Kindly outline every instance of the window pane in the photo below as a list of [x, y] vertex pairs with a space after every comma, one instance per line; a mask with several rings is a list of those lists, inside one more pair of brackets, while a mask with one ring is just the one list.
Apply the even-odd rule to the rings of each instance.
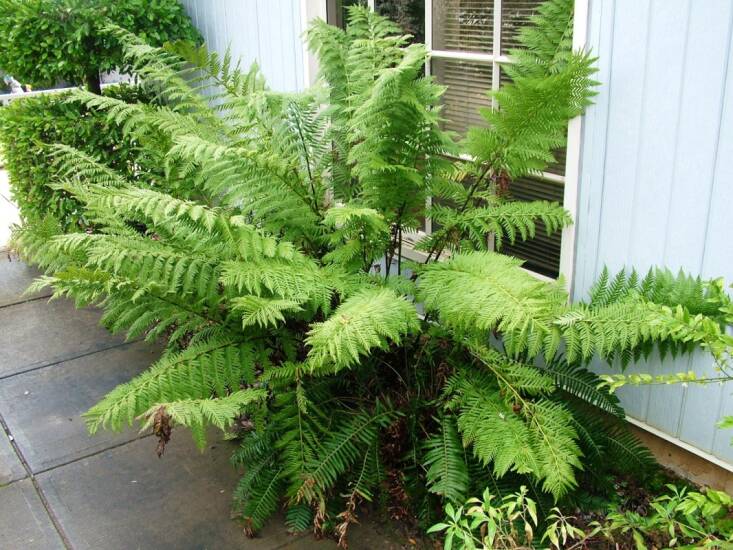
[[433, 58], [431, 62], [431, 70], [437, 81], [448, 87], [443, 97], [444, 108], [442, 115], [446, 120], [443, 125], [445, 129], [457, 132], [460, 136], [464, 136], [468, 128], [472, 126], [485, 126], [485, 121], [478, 111], [482, 107], [490, 107], [491, 101], [487, 94], [491, 87], [491, 79], [492, 69], [491, 64], [486, 64], [448, 59]]
[[565, 174], [567, 147], [562, 147], [552, 152], [557, 162], [551, 164], [547, 167], [545, 171], [552, 174], [564, 176]]
[[378, 0], [374, 3], [376, 12], [390, 19], [399, 25], [405, 33], [413, 36], [413, 42], [418, 42], [423, 43], [425, 40], [425, 0]]
[[454, 50], [487, 53], [492, 53], [493, 43], [493, 20], [494, 4], [493, 0], [432, 0], [433, 18], [432, 22], [433, 26], [432, 47], [439, 50]]
[[537, 8], [542, 2], [542, 0], [502, 0], [501, 35], [501, 53], [506, 56], [512, 48], [519, 48], [518, 37], [519, 33], [522, 27], [527, 25], [531, 16], [535, 13]]
[[[508, 241], [504, 242], [501, 252], [505, 254], [526, 260], [524, 267], [532, 271], [551, 277], [558, 277], [559, 271], [561, 240], [561, 231], [556, 232], [548, 236], [544, 225], [541, 221], [537, 225], [535, 238], [522, 242], [518, 240], [512, 245]], [[510, 189], [511, 197], [515, 200], [528, 201], [545, 200], [562, 204], [564, 192], [564, 185], [535, 178], [523, 178], [510, 183]]]

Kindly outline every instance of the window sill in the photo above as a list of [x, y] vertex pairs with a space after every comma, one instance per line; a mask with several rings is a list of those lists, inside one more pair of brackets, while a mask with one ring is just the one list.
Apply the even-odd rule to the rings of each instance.
[[[416, 250], [414, 247], [417, 241], [426, 234], [423, 232], [419, 231], [417, 232], [413, 232], [406, 235], [401, 249], [402, 257], [416, 262], [423, 263], [427, 260], [428, 254], [422, 251]], [[559, 280], [530, 270], [522, 267], [521, 269], [532, 276], [541, 281], [548, 282], [555, 282]], [[439, 262], [450, 257], [450, 252], [448, 251], [442, 253]]]

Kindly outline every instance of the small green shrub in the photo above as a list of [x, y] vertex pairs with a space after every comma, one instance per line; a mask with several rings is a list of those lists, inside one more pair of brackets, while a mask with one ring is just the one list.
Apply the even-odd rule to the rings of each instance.
[[177, 0], [157, 0], [153, 2], [146, 0], [0, 0], [0, 67], [22, 82], [40, 86], [55, 85], [59, 80], [77, 84], [85, 83], [94, 91], [99, 91], [99, 72], [119, 68], [126, 70], [121, 48], [114, 38], [101, 31], [104, 25], [111, 22], [136, 34], [150, 44], [159, 45], [178, 39], [200, 41], [200, 35]]
[[430, 527], [429, 532], [442, 534], [446, 550], [530, 549], [535, 548], [572, 549], [591, 548], [602, 549], [635, 548], [639, 550], [662, 548], [678, 548], [682, 549], [703, 548], [728, 549], [733, 547], [733, 499], [726, 493], [709, 489], [697, 491], [667, 483], [665, 493], [651, 499], [646, 513], [615, 508], [596, 521], [583, 524], [577, 517], [563, 514], [558, 507], [554, 507], [539, 530], [537, 503], [527, 496], [527, 489], [523, 485], [519, 492], [499, 498], [485, 490], [481, 499], [470, 498], [465, 505], [457, 508], [450, 504], [445, 506], [445, 520]]
[[[45, 145], [60, 144], [79, 149], [102, 163], [120, 171], [133, 180], [137, 179], [139, 164], [142, 160], [135, 140], [123, 134], [121, 126], [109, 121], [103, 113], [68, 100], [68, 93], [34, 96], [14, 101], [0, 110], [0, 137], [6, 168], [10, 174], [11, 192], [24, 220], [39, 219], [49, 214], [58, 220], [64, 231], [77, 227], [86, 227], [88, 223], [78, 202], [65, 191], [51, 189], [48, 184], [59, 179], [60, 169], [54, 162], [52, 150]], [[130, 102], [145, 101], [149, 99], [140, 87], [116, 86], [105, 89], [105, 95]]]

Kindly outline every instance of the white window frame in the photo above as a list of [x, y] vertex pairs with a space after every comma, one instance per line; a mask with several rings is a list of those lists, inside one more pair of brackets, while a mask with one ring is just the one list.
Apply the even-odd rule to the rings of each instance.
[[[568, 131], [563, 206], [571, 214], [574, 224], [563, 229], [561, 237], [560, 274], [564, 279], [569, 295], [573, 294], [574, 276], [578, 214], [579, 186], [581, 170], [581, 158], [583, 125], [584, 117], [581, 115], [574, 118], [569, 122]], [[575, 0], [573, 28], [573, 42], [572, 46], [574, 50], [582, 50], [586, 48], [587, 42], [589, 7], [590, 0]]]

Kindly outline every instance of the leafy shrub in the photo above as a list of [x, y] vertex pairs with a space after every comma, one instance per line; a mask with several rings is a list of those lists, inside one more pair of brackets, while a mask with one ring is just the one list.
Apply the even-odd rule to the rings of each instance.
[[151, 44], [160, 45], [176, 39], [201, 40], [178, 0], [157, 0], [153, 2], [145, 0], [0, 0], [0, 10], [0, 67], [24, 83], [40, 86], [51, 86], [61, 81], [77, 84], [85, 83], [95, 91], [99, 91], [99, 73], [117, 68], [126, 70], [120, 45], [101, 30], [110, 21], [136, 34]]
[[[0, 139], [6, 168], [9, 172], [12, 194], [23, 219], [30, 220], [50, 215], [57, 219], [64, 230], [86, 227], [89, 223], [79, 202], [65, 191], [52, 189], [49, 184], [60, 180], [62, 168], [55, 163], [50, 145], [60, 144], [80, 150], [106, 165], [119, 171], [129, 179], [136, 180], [142, 159], [135, 139], [125, 135], [121, 125], [107, 119], [105, 114], [69, 100], [67, 92], [18, 99], [0, 110]], [[114, 86], [105, 89], [105, 96], [127, 102], [148, 101], [148, 96], [141, 88], [128, 86]], [[155, 165], [148, 162], [148, 169]]]
[[[256, 68], [243, 73], [229, 59], [186, 44], [160, 51], [119, 30], [114, 31], [142, 79], [157, 89], [166, 107], [155, 109], [81, 91], [73, 98], [108, 115], [165, 157], [167, 185], [186, 175], [193, 200], [139, 186], [71, 149], [63, 149], [60, 158], [69, 178], [54, 184], [84, 203], [104, 231], [51, 236], [47, 225], [31, 225], [15, 233], [16, 242], [25, 255], [48, 270], [36, 283], [83, 304], [101, 304], [106, 325], [131, 337], [166, 338], [168, 351], [145, 373], [112, 391], [85, 415], [91, 431], [120, 428], [141, 416], [159, 438], [161, 454], [174, 426], [188, 426], [201, 446], [209, 424], [235, 432], [242, 442], [233, 460], [247, 469], [235, 492], [235, 504], [252, 534], [285, 502], [288, 525], [296, 530], [333, 528], [343, 545], [360, 502], [380, 499], [393, 517], [430, 524], [441, 503], [462, 501], [490, 484], [504, 495], [526, 486], [540, 507], [568, 498], [606, 463], [640, 473], [654, 462], [627, 430], [617, 398], [597, 388], [600, 381], [586, 366], [592, 358], [632, 360], [660, 344], [673, 353], [704, 346], [717, 351], [730, 299], [704, 282], [652, 271], [642, 293], [631, 280], [621, 293], [603, 277], [588, 302], [570, 304], [563, 284], [542, 282], [521, 269], [521, 261], [489, 251], [481, 226], [499, 232], [507, 240], [527, 238], [539, 220], [554, 230], [571, 222], [558, 204], [536, 202], [528, 209], [505, 200], [506, 181], [543, 168], [564, 139], [567, 120], [582, 112], [593, 94], [592, 58], [569, 50], [573, 0], [551, 0], [522, 37], [528, 50], [517, 54], [510, 84], [494, 95], [501, 109], [483, 114], [492, 125], [471, 131], [466, 142], [458, 144], [440, 126], [441, 87], [422, 75], [427, 53], [423, 45], [409, 45], [394, 24], [363, 8], [351, 8], [348, 32], [316, 21], [308, 33], [311, 48], [319, 57], [325, 87], [294, 95], [268, 92]], [[440, 199], [441, 230], [421, 241], [425, 262], [407, 264], [402, 255], [403, 234], [438, 210], [425, 208], [428, 195]], [[376, 275], [373, 266], [386, 257], [386, 269]], [[698, 318], [687, 308], [706, 303]], [[200, 86], [214, 86], [216, 94], [201, 94]], [[451, 162], [467, 151], [474, 160]]]

